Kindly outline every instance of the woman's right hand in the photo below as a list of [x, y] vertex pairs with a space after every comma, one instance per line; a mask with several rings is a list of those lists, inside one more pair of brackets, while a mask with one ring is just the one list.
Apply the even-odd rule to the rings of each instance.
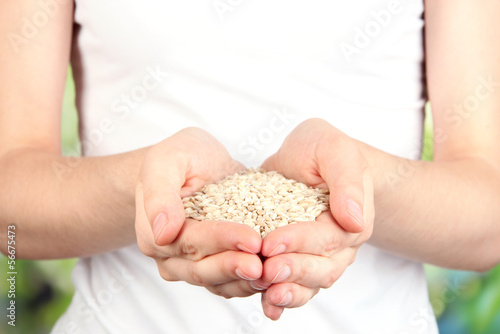
[[260, 278], [262, 273], [262, 264], [258, 255], [262, 242], [260, 235], [247, 226], [232, 222], [185, 220], [182, 198], [190, 195], [199, 190], [206, 184], [215, 182], [244, 168], [244, 166], [232, 159], [224, 146], [208, 133], [198, 128], [188, 128], [179, 132], [150, 148], [144, 159], [136, 188], [136, 220], [135, 224], [138, 246], [143, 253], [156, 261], [161, 277], [168, 281], [183, 281], [195, 285], [203, 286], [212, 292], [227, 298], [248, 296], [257, 292], [249, 285], [249, 281]]

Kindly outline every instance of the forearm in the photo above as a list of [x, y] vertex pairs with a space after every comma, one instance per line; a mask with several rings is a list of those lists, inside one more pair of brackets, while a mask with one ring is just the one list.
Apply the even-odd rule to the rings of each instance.
[[43, 151], [32, 149], [24, 149], [9, 152], [0, 158], [0, 182], [2, 189], [0, 200], [1, 247], [4, 253], [7, 225], [16, 224], [17, 257], [42, 259], [87, 256], [125, 246], [135, 241], [134, 223], [135, 211], [135, 186], [142, 159], [147, 149], [142, 149], [124, 154], [102, 157], [69, 158]]
[[412, 161], [390, 155], [360, 142], [360, 147], [368, 160], [374, 176], [376, 217], [373, 236], [370, 242], [378, 247], [408, 258], [447, 267], [472, 270], [486, 270], [500, 261], [500, 171], [485, 160], [474, 157], [452, 161], [432, 162]]

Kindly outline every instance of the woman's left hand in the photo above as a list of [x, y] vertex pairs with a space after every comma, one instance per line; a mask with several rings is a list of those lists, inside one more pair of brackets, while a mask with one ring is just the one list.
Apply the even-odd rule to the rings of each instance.
[[278, 320], [284, 309], [303, 306], [322, 288], [329, 288], [355, 259], [358, 248], [370, 238], [373, 229], [374, 209], [373, 183], [371, 173], [355, 141], [325, 121], [317, 119], [311, 119], [300, 124], [286, 139], [279, 151], [266, 160], [262, 166], [266, 170], [275, 170], [288, 177], [315, 187], [330, 189], [330, 211], [323, 212], [315, 222], [302, 222], [282, 227], [268, 234], [263, 240], [262, 255], [266, 257], [262, 278], [252, 283], [253, 287], [265, 291], [262, 296], [262, 303], [265, 315], [274, 320]]

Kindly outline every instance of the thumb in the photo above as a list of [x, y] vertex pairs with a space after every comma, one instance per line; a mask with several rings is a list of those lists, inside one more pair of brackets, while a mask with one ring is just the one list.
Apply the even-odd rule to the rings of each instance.
[[373, 202], [371, 179], [365, 162], [355, 143], [344, 142], [343, 145], [336, 145], [335, 151], [325, 152], [320, 159], [319, 167], [321, 175], [326, 182], [330, 192], [330, 208], [333, 216], [340, 226], [346, 231], [352, 233], [359, 233], [364, 230], [369, 218], [369, 214], [372, 210]]
[[144, 198], [145, 203], [144, 203], [146, 214], [150, 223], [154, 235], [155, 243], [159, 246], [166, 246], [175, 240], [181, 229], [185, 220], [184, 207], [178, 190], [176, 191], [171, 187], [161, 190], [156, 189], [154, 190], [145, 191]]
[[144, 204], [144, 209], [152, 229], [155, 241], [158, 246], [164, 246], [169, 244], [175, 240], [184, 223], [185, 218], [184, 207], [180, 193], [181, 188], [185, 180], [185, 172], [179, 162], [163, 161], [162, 163], [143, 168], [143, 177], [142, 184]]

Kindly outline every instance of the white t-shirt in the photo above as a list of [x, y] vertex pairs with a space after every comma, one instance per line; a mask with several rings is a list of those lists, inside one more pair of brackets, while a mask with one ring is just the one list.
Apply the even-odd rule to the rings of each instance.
[[[197, 126], [208, 130], [226, 146], [233, 157], [248, 166], [257, 166], [278, 149], [286, 135], [300, 122], [311, 117], [323, 118], [350, 135], [395, 155], [416, 159], [420, 154], [423, 112], [422, 2], [418, 1], [376, 0], [342, 1], [327, 0], [289, 1], [212, 0], [178, 1], [85, 0], [76, 2], [75, 18], [76, 26], [72, 61], [77, 89], [77, 103], [81, 119], [81, 135], [85, 156], [97, 156], [124, 152], [155, 143], [188, 126]], [[53, 329], [53, 333], [331, 333], [437, 333], [437, 326], [428, 299], [426, 282], [422, 265], [390, 254], [366, 244], [360, 248], [356, 261], [330, 289], [322, 290], [304, 307], [286, 310], [279, 321], [273, 322], [262, 316], [259, 294], [248, 298], [226, 300], [198, 287], [181, 282], [171, 283], [160, 279], [155, 262], [141, 253], [136, 245], [80, 260], [72, 273], [76, 292], [70, 307]]]

